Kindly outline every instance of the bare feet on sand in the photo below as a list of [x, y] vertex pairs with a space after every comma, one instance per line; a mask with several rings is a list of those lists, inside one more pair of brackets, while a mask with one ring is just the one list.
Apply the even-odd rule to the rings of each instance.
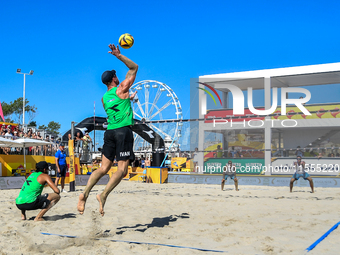
[[22, 220], [26, 220], [26, 215], [27, 214], [23, 213], [21, 215]]
[[79, 200], [78, 203], [77, 208], [80, 214], [83, 214], [84, 213], [86, 200], [82, 192], [79, 196]]
[[102, 197], [101, 195], [103, 194], [98, 194], [96, 197], [99, 203], [99, 211], [102, 216], [104, 216], [104, 212], [105, 214], [104, 209], [105, 201]]

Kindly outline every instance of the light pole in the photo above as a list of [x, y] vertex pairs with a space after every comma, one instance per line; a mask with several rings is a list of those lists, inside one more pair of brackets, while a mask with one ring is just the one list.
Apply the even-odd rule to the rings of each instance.
[[33, 75], [34, 71], [32, 70], [31, 69], [29, 73], [22, 73], [21, 70], [22, 69], [17, 69], [17, 73], [20, 74], [23, 74], [24, 76], [23, 91], [23, 131], [25, 128], [25, 76], [28, 75]]

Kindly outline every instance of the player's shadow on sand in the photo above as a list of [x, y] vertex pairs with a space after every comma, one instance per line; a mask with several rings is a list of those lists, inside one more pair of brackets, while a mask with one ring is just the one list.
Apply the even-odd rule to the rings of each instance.
[[224, 188], [223, 191], [230, 191], [234, 190], [234, 188]]
[[[292, 193], [299, 193], [297, 192], [304, 193], [313, 193], [311, 191], [303, 190], [298, 190], [294, 191], [293, 189]], [[315, 191], [314, 192], [315, 194]]]
[[[133, 226], [125, 226], [117, 228], [117, 230], [121, 230], [122, 231], [117, 231], [116, 234], [120, 235], [127, 231], [128, 229], [135, 229], [136, 230], [134, 231], [144, 232], [149, 228], [153, 227], [157, 227], [161, 228], [170, 224], [170, 222], [174, 222], [178, 220], [179, 218], [186, 219], [184, 218], [189, 218], [189, 214], [187, 213], [183, 213], [180, 215], [171, 215], [166, 217], [158, 218], [153, 218], [152, 222], [149, 224], [137, 224]], [[139, 228], [137, 229], [134, 228]]]
[[[68, 214], [61, 215], [45, 216], [42, 218], [46, 221], [55, 221], [71, 218], [76, 218], [76, 214], [72, 213], [66, 213]], [[34, 220], [35, 218], [36, 217], [33, 217], [29, 218], [29, 220]]]

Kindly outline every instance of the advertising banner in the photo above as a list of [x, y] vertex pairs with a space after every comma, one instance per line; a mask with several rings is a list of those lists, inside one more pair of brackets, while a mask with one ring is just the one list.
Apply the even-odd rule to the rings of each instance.
[[[86, 186], [89, 178], [90, 178], [90, 175], [76, 175], [75, 177], [75, 181], [77, 184], [77, 186]], [[106, 173], [97, 183], [97, 185], [106, 185], [110, 179], [109, 175], [107, 174]]]
[[261, 174], [262, 170], [262, 166], [264, 165], [264, 159], [258, 159], [260, 158], [253, 159], [231, 158], [210, 158], [204, 163], [204, 167], [203, 169], [199, 166], [195, 170], [196, 172], [203, 173], [219, 174], [223, 173], [223, 169], [227, 164], [230, 159], [236, 168], [236, 173], [239, 174], [252, 174], [257, 175]]
[[[305, 162], [305, 171], [311, 175], [331, 176], [338, 176], [340, 173], [340, 158], [320, 158], [314, 157], [316, 158], [305, 158], [301, 160]], [[293, 162], [297, 162], [295, 158], [276, 158], [272, 163], [271, 175], [292, 175], [295, 173], [296, 169]]]
[[17, 177], [0, 177], [0, 189], [21, 189], [22, 186], [26, 179], [24, 176], [19, 176]]
[[75, 164], [74, 147], [73, 140], [69, 140], [68, 142], [69, 158], [69, 180], [70, 182], [74, 182], [75, 180]]
[[[210, 174], [188, 174], [171, 172], [168, 176], [168, 183], [179, 183], [202, 184], [212, 184], [219, 185], [221, 184], [222, 176], [221, 174], [212, 175]], [[282, 177], [260, 176], [243, 176], [238, 176], [239, 188], [242, 189], [242, 185], [267, 186], [284, 186], [288, 188], [290, 183], [291, 177]], [[323, 177], [313, 177], [314, 187], [321, 187], [340, 188], [340, 178], [336, 177], [331, 177], [327, 178]], [[301, 178], [294, 183], [294, 187], [309, 187], [309, 182]], [[233, 185], [234, 181], [228, 178], [226, 185]]]

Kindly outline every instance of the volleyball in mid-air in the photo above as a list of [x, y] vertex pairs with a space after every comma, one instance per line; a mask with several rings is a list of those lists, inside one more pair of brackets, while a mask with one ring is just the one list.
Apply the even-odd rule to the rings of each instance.
[[122, 35], [119, 38], [119, 44], [122, 48], [127, 49], [131, 48], [133, 46], [134, 42], [134, 38], [130, 34], [126, 33]]

